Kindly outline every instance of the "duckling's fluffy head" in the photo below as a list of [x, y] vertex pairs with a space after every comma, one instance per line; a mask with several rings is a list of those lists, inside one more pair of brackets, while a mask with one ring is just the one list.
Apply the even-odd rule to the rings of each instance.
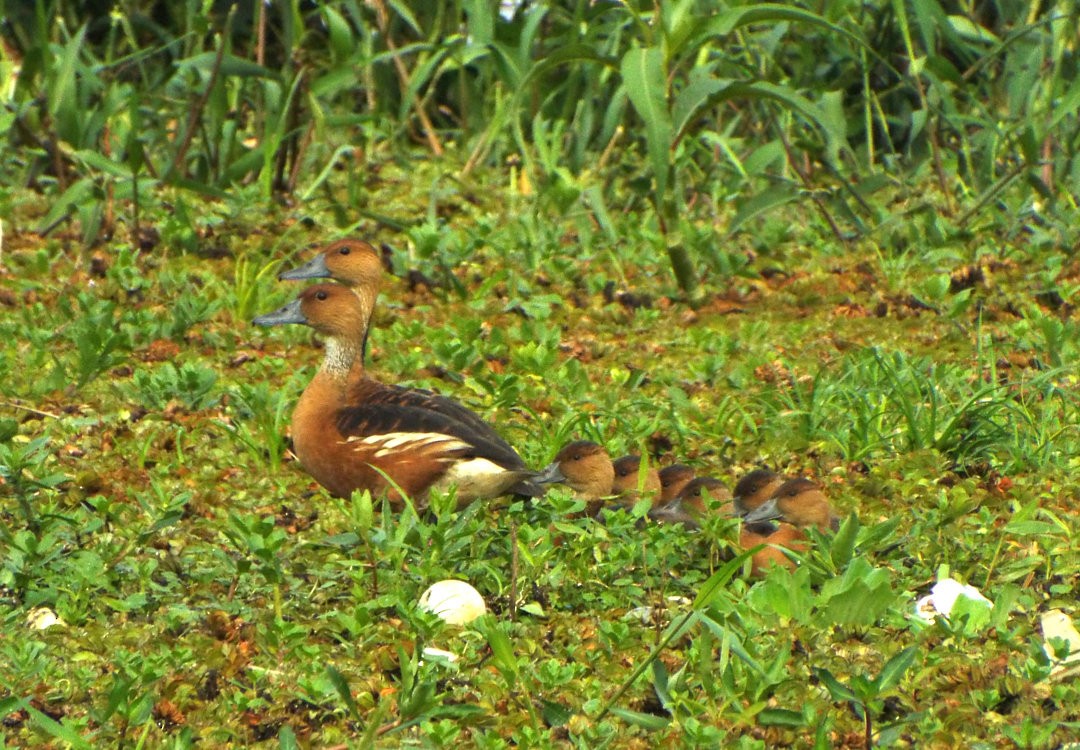
[[643, 481], [640, 477], [642, 457], [635, 455], [627, 455], [613, 461], [614, 479], [612, 489], [615, 494], [626, 496], [635, 496], [640, 489], [647, 493], [659, 494], [662, 488], [658, 472], [654, 467], [648, 466]]
[[[732, 508], [731, 503], [722, 501], [730, 500], [731, 494], [723, 483], [711, 477], [697, 477], [688, 482], [673, 500], [660, 504], [649, 512], [649, 517], [662, 523], [680, 523], [689, 528], [698, 528], [701, 520], [708, 511], [714, 507], [719, 515], [730, 515]], [[720, 503], [719, 506], [710, 506], [710, 503]]]
[[755, 509], [765, 503], [783, 483], [784, 479], [774, 472], [766, 469], [756, 469], [743, 476], [735, 486], [733, 494], [737, 513], [744, 514]]
[[661, 502], [669, 502], [675, 499], [687, 484], [694, 479], [694, 469], [684, 464], [672, 464], [660, 470], [659, 475], [661, 486]]
[[832, 517], [831, 507], [824, 493], [813, 481], [803, 478], [796, 478], [788, 481], [777, 490], [775, 499], [784, 519], [797, 527], [816, 526], [824, 529], [831, 523]]
[[778, 518], [799, 528], [814, 526], [824, 530], [830, 527], [834, 520], [829, 502], [822, 490], [811, 480], [804, 478], [797, 478], [786, 481], [768, 501], [746, 515], [745, 520], [749, 523], [756, 521]]
[[610, 457], [606, 450], [597, 443], [583, 440], [569, 443], [562, 448], [536, 481], [559, 482], [564, 483], [585, 499], [595, 500], [611, 494], [614, 477], [614, 471]]
[[687, 483], [679, 496], [679, 503], [689, 512], [701, 515], [708, 509], [709, 501], [720, 504], [717, 512], [724, 515], [732, 513], [732, 504], [724, 501], [730, 501], [732, 496], [727, 487], [720, 481], [711, 477], [698, 477]]

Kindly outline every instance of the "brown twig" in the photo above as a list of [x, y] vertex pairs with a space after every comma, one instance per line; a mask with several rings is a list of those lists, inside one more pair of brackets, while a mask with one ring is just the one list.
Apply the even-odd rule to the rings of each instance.
[[[388, 49], [392, 53], [391, 58], [400, 81], [403, 94], [410, 89], [410, 80], [409, 73], [398, 53], [397, 46], [388, 33], [389, 21], [387, 9], [384, 0], [374, 0], [373, 4], [376, 11], [376, 21]], [[433, 125], [417, 95], [413, 92], [412, 97], [413, 109], [420, 121], [429, 147], [435, 155], [441, 156], [444, 152]]]
[[0, 407], [6, 407], [15, 409], [45, 417], [56, 419], [61, 419], [60, 415], [12, 402], [0, 402]]
[[798, 165], [793, 153], [791, 145], [786, 135], [781, 127], [777, 126], [776, 130], [778, 134], [786, 153], [788, 163], [799, 177], [811, 200], [830, 227], [834, 235], [842, 244], [847, 245], [847, 239], [824, 203], [815, 193], [809, 177]]
[[[204, 110], [211, 94], [214, 89], [222, 64], [228, 37], [237, 6], [233, 5], [230, 10], [221, 33], [221, 38], [206, 87], [189, 114], [187, 121], [184, 135], [169, 172], [175, 172], [180, 169], [194, 136], [196, 125]], [[186, 170], [179, 173], [186, 177]]]
[[517, 543], [518, 539], [516, 522], [512, 514], [512, 510], [508, 509], [508, 521], [510, 541], [510, 555], [511, 561], [509, 599], [509, 617], [510, 621], [516, 620], [517, 600], [517, 582], [519, 569], [518, 548]]

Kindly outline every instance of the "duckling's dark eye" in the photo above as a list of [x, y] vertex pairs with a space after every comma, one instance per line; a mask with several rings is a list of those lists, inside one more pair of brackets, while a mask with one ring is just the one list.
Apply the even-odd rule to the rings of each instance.
[[315, 294], [316, 299], [322, 301], [326, 300], [328, 296], [325, 291], [320, 291]]
[[578, 461], [582, 460], [583, 456], [582, 454], [574, 454], [570, 457], [572, 461]]
[[351, 251], [352, 250], [348, 247], [344, 247], [340, 249], [339, 250], [339, 254], [344, 255], [349, 255]]

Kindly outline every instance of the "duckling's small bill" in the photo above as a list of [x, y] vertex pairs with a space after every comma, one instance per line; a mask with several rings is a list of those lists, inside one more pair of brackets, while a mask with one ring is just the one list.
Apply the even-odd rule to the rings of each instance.
[[776, 497], [770, 499], [763, 504], [747, 512], [743, 519], [744, 523], [749, 524], [768, 521], [781, 518], [783, 514], [778, 506]]
[[567, 481], [567, 477], [564, 475], [558, 462], [553, 462], [544, 467], [532, 480], [535, 484], [545, 484], [562, 483]]

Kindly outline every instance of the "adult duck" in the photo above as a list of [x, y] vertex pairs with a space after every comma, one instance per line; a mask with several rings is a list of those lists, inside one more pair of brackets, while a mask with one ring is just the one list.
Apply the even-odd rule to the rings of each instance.
[[422, 502], [429, 490], [455, 487], [459, 505], [478, 499], [494, 497], [511, 492], [532, 495], [540, 493], [522, 459], [489, 425], [459, 404], [429, 392], [383, 384], [355, 371], [361, 363], [371, 309], [356, 293], [338, 284], [318, 284], [303, 291], [297, 299], [252, 321], [258, 325], [304, 324], [326, 337], [323, 364], [302, 395], [292, 416], [293, 450], [308, 473], [335, 496], [346, 497], [358, 489], [388, 496], [394, 508], [400, 508], [405, 496]]
[[[380, 253], [371, 243], [355, 238], [345, 238], [322, 247], [307, 263], [279, 274], [279, 280], [303, 280], [321, 278], [331, 278], [349, 289], [357, 297], [366, 325], [354, 332], [359, 346], [359, 352], [349, 373], [349, 388], [359, 389], [358, 398], [370, 387], [365, 367], [370, 321], [381, 287], [383, 264]], [[505, 450], [513, 450], [479, 415], [457, 402], [427, 389], [410, 388], [397, 397], [409, 400], [410, 405], [441, 413], [451, 420], [470, 426], [479, 433], [486, 434], [490, 440], [500, 442]]]

